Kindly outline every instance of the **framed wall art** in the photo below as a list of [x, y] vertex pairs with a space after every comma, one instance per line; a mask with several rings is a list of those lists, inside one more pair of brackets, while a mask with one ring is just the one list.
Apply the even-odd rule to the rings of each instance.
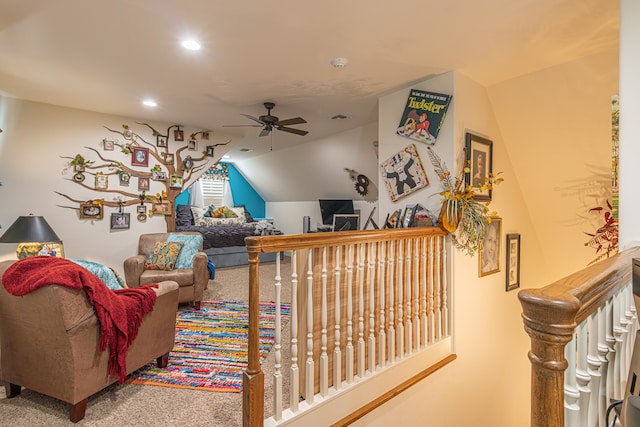
[[506, 241], [506, 267], [507, 271], [506, 278], [506, 292], [520, 287], [520, 234], [507, 234]]
[[95, 189], [101, 189], [105, 190], [108, 189], [108, 176], [103, 174], [102, 172], [98, 172], [95, 176]]
[[[479, 188], [483, 186], [493, 172], [492, 155], [492, 141], [474, 134], [467, 132], [465, 138], [466, 145], [467, 161], [470, 167], [470, 172], [465, 175], [466, 184]], [[475, 191], [474, 199], [480, 201], [491, 201], [492, 194], [490, 189], [483, 191]]]
[[80, 219], [103, 219], [103, 206], [98, 204], [92, 203], [80, 203], [79, 215]]
[[490, 221], [486, 226], [485, 236], [484, 236], [479, 253], [479, 277], [495, 273], [500, 271], [499, 265], [500, 257], [501, 229], [502, 219], [498, 217], [490, 217]]
[[154, 214], [166, 215], [170, 215], [172, 214], [171, 203], [169, 202], [162, 202], [158, 203], [153, 203], [153, 208], [152, 210]]
[[400, 123], [397, 129], [397, 134], [417, 141], [431, 145], [435, 144], [437, 136], [444, 121], [452, 96], [450, 95], [432, 92], [416, 89], [411, 89]]
[[334, 214], [333, 219], [333, 231], [342, 231], [359, 230], [359, 214]]
[[130, 229], [130, 213], [111, 213], [111, 229]]
[[104, 140], [103, 138], [103, 149], [106, 151], [113, 151], [114, 149], [114, 142], [113, 140], [109, 140], [105, 138]]
[[139, 177], [138, 180], [138, 191], [149, 191], [150, 187], [150, 179], [146, 177]]
[[400, 199], [430, 184], [414, 144], [411, 144], [404, 149], [385, 161], [380, 166], [382, 176], [387, 190], [392, 201]]
[[166, 136], [162, 135], [157, 135], [156, 138], [156, 146], [162, 148], [166, 148], [168, 144], [167, 145], [167, 140]]
[[173, 188], [182, 188], [183, 186], [183, 177], [176, 175], [172, 175], [170, 179], [170, 187]]
[[140, 166], [147, 167], [149, 160], [149, 152], [148, 148], [144, 147], [133, 147], [132, 152], [131, 166]]

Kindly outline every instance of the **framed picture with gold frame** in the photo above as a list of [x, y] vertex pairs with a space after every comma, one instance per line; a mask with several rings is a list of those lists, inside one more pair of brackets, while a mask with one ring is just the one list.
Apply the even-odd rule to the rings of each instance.
[[103, 206], [98, 204], [92, 203], [81, 203], [80, 206], [79, 215], [80, 219], [102, 219], [104, 214], [103, 213]]
[[108, 189], [108, 176], [103, 174], [102, 172], [98, 172], [95, 176], [95, 189]]

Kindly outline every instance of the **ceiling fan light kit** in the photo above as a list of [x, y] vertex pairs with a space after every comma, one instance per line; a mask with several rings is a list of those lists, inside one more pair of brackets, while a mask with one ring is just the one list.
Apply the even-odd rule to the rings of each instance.
[[259, 116], [259, 118], [246, 114], [240, 114], [243, 116], [259, 124], [256, 125], [225, 125], [225, 127], [263, 127], [259, 135], [261, 137], [269, 135], [273, 129], [303, 136], [309, 133], [308, 131], [287, 127], [293, 125], [307, 123], [303, 118], [297, 117], [284, 120], [280, 120], [278, 117], [271, 115], [271, 110], [275, 107], [275, 103], [271, 102], [264, 102], [264, 105], [267, 110], [267, 114]]

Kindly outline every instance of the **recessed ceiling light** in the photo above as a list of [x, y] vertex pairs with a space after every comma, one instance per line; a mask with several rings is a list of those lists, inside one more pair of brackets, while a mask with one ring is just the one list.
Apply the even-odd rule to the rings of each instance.
[[223, 155], [222, 158], [227, 159], [232, 157], [229, 155]]
[[186, 49], [194, 51], [200, 50], [201, 49], [201, 45], [196, 41], [192, 39], [188, 39], [190, 40], [185, 40], [182, 42], [182, 46]]
[[244, 152], [251, 152], [254, 150], [250, 148], [240, 148], [239, 151]]
[[147, 106], [148, 107], [157, 107], [158, 104], [153, 100], [149, 99], [143, 101], [143, 105]]

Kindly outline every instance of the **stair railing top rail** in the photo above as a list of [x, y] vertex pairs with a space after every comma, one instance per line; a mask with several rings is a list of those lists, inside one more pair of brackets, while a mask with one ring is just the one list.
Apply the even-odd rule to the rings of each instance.
[[565, 346], [571, 339], [577, 326], [611, 298], [632, 280], [632, 259], [640, 257], [640, 247], [634, 247], [583, 269], [542, 288], [521, 290], [518, 295], [523, 311], [524, 328], [531, 339], [531, 349], [528, 354], [532, 365], [531, 404], [531, 427], [564, 427], [563, 395], [564, 372], [568, 365], [564, 353]]

